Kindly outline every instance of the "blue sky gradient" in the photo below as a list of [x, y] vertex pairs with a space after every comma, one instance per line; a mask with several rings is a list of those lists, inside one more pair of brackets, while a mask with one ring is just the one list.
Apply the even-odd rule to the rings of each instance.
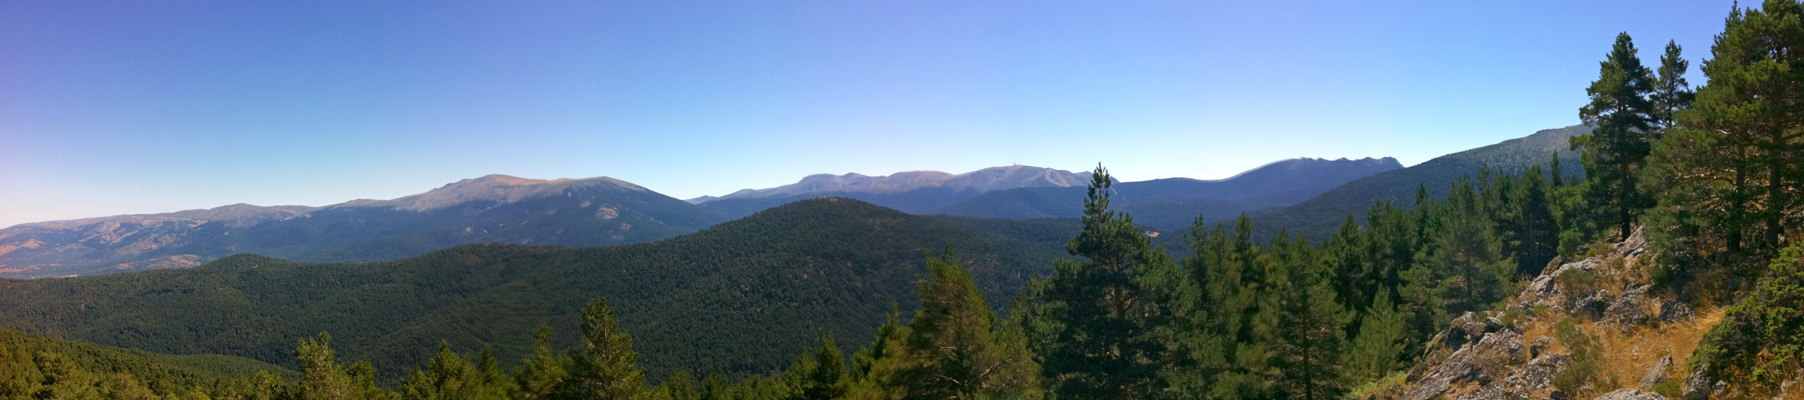
[[1409, 166], [1435, 156], [1577, 123], [1577, 108], [1616, 32], [1631, 32], [1651, 65], [1668, 39], [1677, 40], [1693, 63], [1692, 80], [1730, 6], [1728, 1], [1162, 2], [1022, 1], [846, 1], [706, 2], [672, 1], [511, 2], [231, 1], [79, 2], [0, 0], [0, 227], [35, 221], [206, 208], [233, 203], [323, 205], [359, 198], [394, 198], [493, 172], [533, 178], [612, 176], [681, 198], [790, 183], [813, 172], [881, 174], [924, 169], [959, 172], [1012, 163], [1084, 171], [1100, 161], [1126, 181], [1170, 177], [1221, 178], [1271, 161], [1297, 157], [1396, 157]]

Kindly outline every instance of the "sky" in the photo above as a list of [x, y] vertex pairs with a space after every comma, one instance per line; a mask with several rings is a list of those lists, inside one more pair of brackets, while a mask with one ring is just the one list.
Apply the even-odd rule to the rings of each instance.
[[1218, 179], [1283, 158], [1394, 157], [1409, 166], [1437, 156], [1578, 123], [1577, 111], [1616, 33], [1629, 32], [1651, 66], [1669, 39], [1684, 47], [1694, 85], [1706, 81], [1697, 70], [1731, 5], [1725, 1], [760, 1], [192, 1], [92, 2], [0, 0], [0, 227], [27, 222], [206, 208], [236, 203], [321, 206], [361, 198], [386, 199], [419, 193], [462, 179], [497, 173], [532, 178], [613, 176], [680, 199], [782, 185], [816, 173], [882, 175], [909, 170], [969, 171], [1012, 163], [1084, 171], [1101, 162], [1123, 181], [1179, 177]]

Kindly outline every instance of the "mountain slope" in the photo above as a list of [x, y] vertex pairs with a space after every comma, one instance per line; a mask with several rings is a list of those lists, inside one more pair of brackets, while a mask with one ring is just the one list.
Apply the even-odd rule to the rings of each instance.
[[1253, 214], [1263, 227], [1280, 227], [1316, 238], [1323, 237], [1337, 228], [1348, 215], [1363, 216], [1375, 202], [1384, 201], [1405, 206], [1412, 206], [1418, 187], [1425, 187], [1433, 198], [1443, 198], [1451, 185], [1462, 177], [1476, 177], [1485, 165], [1497, 173], [1515, 173], [1533, 165], [1548, 163], [1552, 157], [1559, 157], [1567, 174], [1575, 174], [1582, 170], [1575, 153], [1570, 150], [1568, 144], [1570, 137], [1589, 134], [1591, 127], [1576, 125], [1563, 128], [1543, 130], [1528, 136], [1438, 157], [1414, 166], [1364, 177], [1326, 191], [1301, 203]]
[[153, 353], [141, 350], [124, 349], [74, 341], [52, 339], [8, 329], [0, 329], [0, 372], [19, 372], [12, 369], [26, 366], [8, 364], [12, 362], [28, 362], [30, 356], [41, 353], [52, 353], [71, 363], [74, 368], [90, 373], [130, 375], [142, 384], [156, 383], [191, 388], [204, 387], [250, 375], [260, 371], [267, 371], [281, 375], [294, 375], [291, 371], [267, 363], [240, 357], [216, 355], [190, 355], [184, 356]]
[[[1137, 223], [1144, 226], [1171, 229], [1186, 227], [1200, 214], [1218, 221], [1245, 212], [1297, 203], [1353, 180], [1402, 168], [1394, 158], [1343, 159], [1335, 160], [1303, 158], [1274, 162], [1222, 180], [1201, 180], [1185, 178], [1172, 178], [1114, 184], [1117, 204], [1121, 209], [1134, 215]], [[1082, 187], [1067, 188], [1030, 188], [994, 191], [939, 209], [938, 213], [1002, 218], [1075, 217], [1080, 215], [1086, 189]]]
[[666, 238], [697, 230], [724, 220], [709, 211], [626, 182], [608, 178], [536, 180], [497, 175], [456, 182], [422, 194], [384, 201], [360, 200], [324, 207], [262, 207], [242, 205], [155, 215], [135, 215], [27, 224], [0, 230], [0, 277], [47, 277], [193, 266], [227, 255], [246, 252], [309, 261], [369, 261], [412, 256], [460, 244], [483, 242], [571, 245], [596, 245], [634, 243]]
[[578, 309], [592, 298], [608, 298], [641, 350], [643, 362], [655, 377], [677, 369], [761, 374], [785, 365], [827, 335], [849, 340], [871, 337], [891, 305], [914, 306], [913, 284], [920, 271], [924, 252], [954, 245], [997, 307], [1035, 274], [1045, 273], [1078, 227], [1070, 220], [1017, 221], [915, 216], [848, 199], [827, 198], [798, 202], [691, 234], [653, 243], [589, 248], [538, 247], [492, 244], [466, 245], [398, 261], [361, 264], [304, 264], [251, 255], [230, 256], [198, 268], [58, 279], [0, 281], [0, 325], [51, 336], [174, 353], [222, 353], [286, 363], [295, 340], [329, 330], [346, 360], [372, 360], [382, 371], [403, 371], [430, 355], [420, 352], [445, 339], [461, 350], [492, 344], [501, 360], [516, 360], [528, 351], [535, 325], [550, 323], [560, 344], [574, 344]]

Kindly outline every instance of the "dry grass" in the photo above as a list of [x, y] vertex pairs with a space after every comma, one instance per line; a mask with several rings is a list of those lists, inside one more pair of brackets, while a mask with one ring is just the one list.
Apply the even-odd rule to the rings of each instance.
[[1690, 373], [1685, 367], [1686, 361], [1700, 343], [1704, 335], [1723, 318], [1725, 310], [1719, 306], [1697, 311], [1696, 317], [1688, 321], [1640, 329], [1625, 333], [1614, 327], [1597, 328], [1594, 322], [1586, 322], [1582, 324], [1587, 333], [1599, 342], [1604, 360], [1604, 373], [1625, 385], [1633, 385], [1639, 381], [1651, 366], [1655, 365], [1662, 357], [1671, 356], [1674, 360], [1673, 366], [1667, 371], [1667, 379], [1683, 380]]
[[[1657, 364], [1661, 358], [1671, 356], [1675, 362], [1666, 372], [1666, 380], [1682, 380], [1688, 377], [1687, 360], [1700, 343], [1703, 336], [1723, 318], [1725, 309], [1711, 304], [1700, 305], [1691, 320], [1675, 323], [1641, 327], [1625, 332], [1617, 326], [1598, 326], [1596, 321], [1580, 318], [1578, 327], [1595, 341], [1601, 361], [1602, 375], [1596, 381], [1600, 384], [1614, 381], [1618, 386], [1635, 387], [1650, 367]], [[1590, 277], [1583, 282], [1561, 282], [1566, 283], [1582, 283], [1586, 288], [1566, 288], [1587, 290], [1604, 289], [1620, 294], [1624, 288], [1649, 282], [1648, 269], [1651, 258], [1629, 257], [1601, 248], [1594, 248], [1590, 255], [1603, 258]], [[1524, 347], [1533, 346], [1539, 337], [1555, 337], [1556, 323], [1570, 315], [1563, 312], [1541, 312], [1519, 324]], [[1552, 340], [1543, 353], [1571, 355], [1571, 350], [1558, 340]], [[1598, 387], [1598, 394], [1617, 389]], [[1656, 310], [1648, 310], [1652, 316], [1660, 312]], [[1654, 297], [1669, 297], [1669, 294]]]

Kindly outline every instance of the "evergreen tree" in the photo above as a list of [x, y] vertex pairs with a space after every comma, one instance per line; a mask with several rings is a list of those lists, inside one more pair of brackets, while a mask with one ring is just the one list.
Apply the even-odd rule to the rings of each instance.
[[395, 394], [379, 387], [375, 383], [373, 366], [367, 362], [359, 362], [347, 368], [335, 361], [335, 353], [330, 347], [330, 335], [322, 333], [315, 339], [302, 339], [297, 347], [295, 355], [300, 365], [302, 380], [298, 397], [303, 400], [355, 400], [396, 398]]
[[97, 399], [103, 395], [99, 389], [99, 379], [85, 371], [81, 370], [78, 365], [59, 354], [50, 352], [37, 352], [34, 357], [34, 364], [42, 380], [37, 386], [37, 391], [31, 395], [38, 399]]
[[0, 398], [8, 399], [23, 398], [32, 398], [39, 390], [44, 378], [34, 362], [32, 355], [20, 346], [5, 345], [0, 347], [0, 371], [10, 371], [0, 377]]
[[1038, 397], [1039, 370], [1017, 325], [999, 324], [994, 311], [990, 310], [968, 272], [949, 249], [943, 256], [927, 256], [928, 278], [916, 287], [923, 306], [910, 321], [903, 356], [891, 359], [899, 364], [892, 376], [884, 380], [896, 389], [902, 399], [957, 399]]
[[1508, 294], [1504, 292], [1514, 265], [1502, 252], [1502, 242], [1491, 220], [1484, 215], [1469, 181], [1462, 179], [1451, 190], [1447, 201], [1439, 207], [1425, 211], [1439, 223], [1429, 245], [1419, 255], [1417, 264], [1428, 269], [1433, 281], [1439, 281], [1444, 291], [1440, 297], [1444, 301], [1445, 315], [1456, 315], [1463, 312], [1485, 309]]
[[850, 392], [852, 383], [843, 353], [838, 349], [832, 337], [828, 337], [823, 340], [823, 346], [813, 354], [811, 362], [800, 363], [803, 367], [803, 376], [798, 388], [790, 398], [794, 400], [828, 400], [844, 398]]
[[558, 387], [566, 378], [571, 359], [558, 357], [551, 348], [551, 327], [542, 324], [537, 330], [533, 354], [523, 360], [514, 375], [517, 385], [519, 399], [549, 399]]
[[636, 364], [637, 354], [632, 350], [632, 338], [621, 330], [612, 310], [608, 307], [605, 298], [593, 302], [583, 310], [583, 349], [572, 353], [568, 376], [557, 385], [552, 397], [556, 399], [611, 400], [640, 398], [646, 393], [643, 373]]
[[1035, 306], [1041, 314], [1032, 322], [1035, 349], [1043, 358], [1043, 374], [1059, 398], [1136, 399], [1160, 397], [1169, 387], [1165, 366], [1188, 363], [1172, 359], [1183, 344], [1168, 336], [1192, 303], [1173, 300], [1188, 283], [1168, 256], [1150, 249], [1150, 239], [1132, 223], [1132, 218], [1109, 209], [1112, 181], [1107, 171], [1098, 165], [1088, 190], [1082, 232], [1066, 246], [1069, 252], [1083, 261], [1057, 260], [1054, 273], [1033, 295], [1045, 305]]
[[1681, 47], [1674, 41], [1669, 41], [1661, 58], [1661, 62], [1650, 98], [1653, 110], [1651, 125], [1657, 129], [1665, 129], [1675, 124], [1677, 112], [1688, 109], [1695, 96], [1684, 76], [1689, 67], [1689, 61], [1683, 58]]
[[693, 376], [688, 371], [678, 371], [661, 383], [659, 391], [662, 399], [673, 400], [698, 400], [702, 399], [703, 394], [696, 386]]
[[1359, 324], [1359, 332], [1353, 342], [1345, 360], [1348, 377], [1354, 382], [1368, 382], [1382, 377], [1397, 368], [1400, 364], [1399, 355], [1403, 354], [1405, 322], [1402, 315], [1396, 310], [1388, 290], [1376, 296]]
[[1271, 276], [1267, 286], [1272, 288], [1277, 305], [1274, 332], [1272, 368], [1280, 373], [1274, 385], [1282, 397], [1300, 399], [1320, 399], [1337, 398], [1347, 387], [1339, 366], [1345, 343], [1344, 330], [1352, 316], [1338, 302], [1328, 280], [1330, 265], [1315, 255], [1306, 242], [1300, 239], [1282, 240], [1273, 244], [1285, 258], [1277, 264], [1281, 270]]
[[699, 398], [703, 400], [727, 400], [732, 398], [729, 386], [725, 379], [719, 375], [715, 374], [710, 374], [702, 383]]
[[1693, 354], [1693, 364], [1703, 368], [1713, 377], [1767, 392], [1767, 396], [1756, 396], [1761, 391], [1750, 392], [1748, 397], [1768, 397], [1783, 382], [1797, 378], [1796, 371], [1804, 362], [1804, 242], [1787, 247], [1769, 263], [1759, 285], [1726, 311], [1723, 319], [1706, 334], [1700, 346]]
[[1200, 292], [1195, 321], [1195, 341], [1201, 347], [1191, 353], [1196, 362], [1192, 374], [1207, 380], [1201, 388], [1191, 389], [1196, 395], [1186, 397], [1231, 398], [1258, 398], [1264, 396], [1274, 372], [1267, 368], [1269, 359], [1270, 293], [1265, 285], [1269, 259], [1252, 240], [1252, 226], [1249, 218], [1243, 213], [1236, 221], [1232, 233], [1217, 227], [1210, 231], [1200, 219], [1193, 224], [1190, 240], [1192, 254], [1184, 259], [1184, 264]]
[[1557, 255], [1559, 226], [1553, 211], [1550, 195], [1554, 189], [1539, 166], [1530, 166], [1523, 174], [1510, 196], [1511, 216], [1500, 221], [1500, 225], [1509, 227], [1506, 252], [1514, 255], [1517, 261], [1515, 271], [1518, 276], [1533, 277], [1539, 275], [1548, 263]]
[[402, 395], [408, 399], [432, 399], [436, 400], [467, 399], [471, 400], [507, 398], [514, 390], [511, 382], [495, 375], [500, 372], [485, 349], [483, 360], [475, 362], [451, 350], [448, 343], [441, 342], [439, 351], [424, 369], [417, 369], [404, 381]]
[[1647, 96], [1653, 91], [1653, 78], [1640, 61], [1630, 36], [1626, 32], [1618, 35], [1612, 49], [1600, 66], [1600, 76], [1586, 89], [1591, 102], [1580, 109], [1580, 115], [1583, 122], [1597, 126], [1592, 134], [1572, 138], [1573, 149], [1581, 150], [1581, 160], [1585, 166], [1588, 189], [1586, 193], [1588, 202], [1596, 208], [1596, 216], [1617, 226], [1621, 237], [1627, 237], [1641, 210], [1651, 205], [1647, 197], [1637, 185], [1638, 175], [1650, 150], [1650, 136], [1654, 133], [1652, 117], [1653, 105]]
[[1671, 265], [1716, 265], [1724, 262], [1704, 262], [1719, 249], [1731, 257], [1728, 263], [1754, 266], [1753, 261], [1774, 255], [1804, 209], [1804, 203], [1795, 188], [1804, 184], [1804, 167], [1798, 158], [1804, 151], [1804, 130], [1796, 129], [1804, 120], [1804, 70], [1793, 66], [1804, 60], [1804, 7], [1793, 1], [1768, 1], [1758, 10], [1733, 9], [1712, 47], [1712, 55], [1701, 68], [1710, 83], [1698, 89], [1690, 110], [1677, 111], [1678, 129], [1662, 141], [1651, 180], [1661, 183], [1660, 201], [1649, 237]]

